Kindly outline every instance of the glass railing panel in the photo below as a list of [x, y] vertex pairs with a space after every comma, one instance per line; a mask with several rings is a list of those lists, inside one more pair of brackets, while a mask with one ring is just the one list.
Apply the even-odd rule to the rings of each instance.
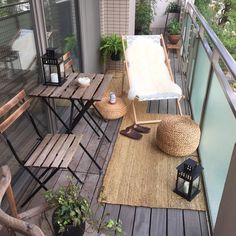
[[204, 168], [205, 189], [208, 201], [208, 206], [210, 211], [211, 219], [214, 226], [216, 219], [223, 190], [235, 142], [236, 138], [236, 127], [235, 118], [219, 82], [215, 74], [213, 76], [203, 121], [202, 133], [201, 140], [199, 148], [202, 164]]
[[206, 52], [201, 42], [199, 42], [199, 44], [197, 54], [194, 71], [193, 76], [192, 86], [192, 90], [190, 91], [191, 95], [190, 100], [194, 120], [199, 124], [200, 124], [201, 117], [204, 99], [205, 98], [208, 80], [210, 68], [211, 64]]
[[192, 20], [190, 16], [188, 15], [186, 20], [186, 24], [184, 30], [183, 41], [184, 39], [183, 46], [183, 56], [186, 61], [188, 54], [189, 41], [190, 39], [191, 30]]
[[186, 74], [187, 80], [187, 84], [189, 91], [191, 88], [193, 77], [194, 67], [196, 59], [197, 49], [199, 41], [199, 39], [195, 36], [193, 36], [193, 38], [191, 42], [191, 46], [189, 50], [189, 55], [190, 53], [188, 61], [187, 76]]

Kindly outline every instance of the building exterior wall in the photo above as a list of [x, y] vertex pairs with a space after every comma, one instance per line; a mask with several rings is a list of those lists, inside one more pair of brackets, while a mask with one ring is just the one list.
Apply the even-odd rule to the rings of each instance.
[[[114, 33], [121, 35], [134, 34], [135, 12], [135, 0], [100, 0], [100, 14], [101, 32], [101, 36], [106, 35], [110, 35]], [[123, 68], [123, 64], [122, 62], [118, 62], [108, 61], [106, 65], [106, 70], [122, 70]]]
[[100, 33], [99, 10], [99, 0], [80, 0], [79, 3], [80, 26], [81, 43], [82, 49], [83, 69], [82, 67], [83, 72], [101, 72], [100, 65], [99, 61], [100, 61], [99, 51], [100, 39]]
[[152, 24], [151, 23], [151, 28], [163, 28], [165, 27], [166, 17], [165, 12], [167, 5], [171, 2], [178, 2], [178, 0], [169, 0], [163, 1], [157, 0], [156, 3], [155, 14]]

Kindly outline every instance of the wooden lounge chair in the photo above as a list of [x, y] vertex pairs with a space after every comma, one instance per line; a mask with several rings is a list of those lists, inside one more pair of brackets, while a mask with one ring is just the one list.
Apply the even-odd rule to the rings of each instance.
[[[20, 214], [18, 214], [16, 204], [11, 186], [11, 175], [10, 170], [8, 166], [2, 166], [0, 172], [0, 205], [1, 205], [3, 197], [6, 194], [9, 205], [11, 211], [11, 215], [10, 215], [6, 213], [2, 210], [2, 206], [0, 209], [0, 225], [4, 226], [8, 228], [9, 228], [15, 232], [18, 232], [24, 235], [39, 236], [45, 236], [45, 235], [42, 231], [37, 225], [26, 222], [24, 219], [28, 219], [37, 215], [38, 215], [44, 211], [48, 208], [47, 205], [43, 205], [38, 207], [33, 208]], [[0, 233], [2, 235], [1, 230]]]
[[129, 82], [129, 90], [128, 97], [132, 100], [132, 104], [134, 119], [135, 124], [139, 124], [156, 123], [162, 120], [147, 120], [139, 121], [137, 118], [137, 114], [135, 106], [135, 99], [139, 101], [147, 101], [158, 100], [175, 99], [180, 113], [182, 115], [181, 107], [179, 102], [182, 97], [182, 91], [180, 87], [174, 82], [174, 77], [173, 75], [164, 40], [162, 35], [133, 35], [129, 36], [122, 36], [122, 41], [125, 59], [125, 65]]

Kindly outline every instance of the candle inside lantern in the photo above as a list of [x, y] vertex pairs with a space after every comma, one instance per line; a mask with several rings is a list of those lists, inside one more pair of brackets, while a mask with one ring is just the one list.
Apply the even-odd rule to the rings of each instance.
[[183, 192], [187, 194], [188, 194], [189, 188], [189, 182], [187, 181], [185, 181], [183, 185]]
[[60, 82], [59, 81], [58, 78], [58, 74], [56, 73], [51, 73], [51, 82], [56, 83]]

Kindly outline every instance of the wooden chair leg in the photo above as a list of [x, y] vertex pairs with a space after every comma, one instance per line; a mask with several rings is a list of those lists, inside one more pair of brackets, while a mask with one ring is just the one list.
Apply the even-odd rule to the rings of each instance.
[[7, 198], [10, 208], [12, 216], [16, 218], [20, 218], [18, 216], [16, 204], [13, 192], [11, 185], [9, 185], [6, 191]]
[[182, 110], [180, 103], [181, 98], [176, 100], [178, 109], [181, 116], [183, 115]]
[[136, 109], [135, 108], [134, 101], [132, 101], [132, 106], [134, 118], [135, 125], [136, 124], [138, 123], [137, 118]]

